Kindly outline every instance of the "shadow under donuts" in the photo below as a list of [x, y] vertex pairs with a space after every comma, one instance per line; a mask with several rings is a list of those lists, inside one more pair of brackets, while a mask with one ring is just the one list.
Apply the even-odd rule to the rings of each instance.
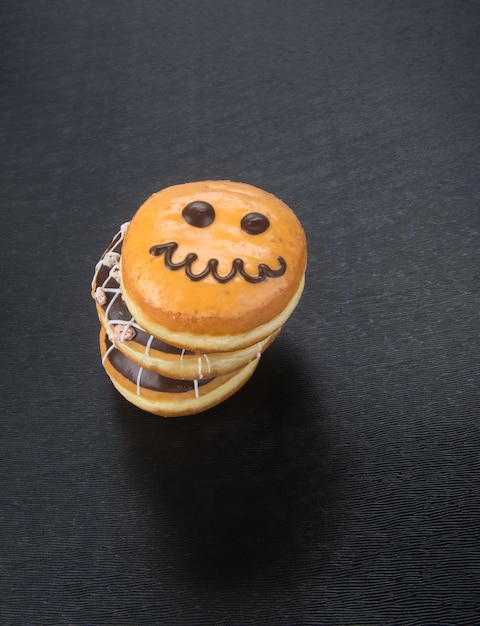
[[258, 368], [248, 383], [230, 399], [205, 413], [194, 416], [167, 419], [149, 415], [135, 408], [118, 396], [117, 409], [133, 444], [136, 477], [151, 496], [158, 526], [159, 556], [164, 554], [164, 540], [168, 536], [168, 549], [181, 570], [210, 579], [238, 578], [281, 562], [287, 563], [306, 554], [313, 541], [318, 549], [328, 549], [327, 536], [333, 532], [332, 509], [341, 471], [335, 464], [325, 426], [321, 395], [309, 379], [309, 365], [300, 361], [294, 347], [282, 338], [277, 340], [263, 356]]

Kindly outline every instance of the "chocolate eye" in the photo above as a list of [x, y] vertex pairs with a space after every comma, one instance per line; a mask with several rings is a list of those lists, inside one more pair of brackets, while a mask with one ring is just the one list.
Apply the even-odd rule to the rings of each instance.
[[182, 211], [182, 215], [186, 222], [195, 227], [200, 228], [206, 227], [213, 223], [215, 216], [215, 212], [213, 206], [207, 202], [202, 201], [194, 201], [186, 205]]
[[241, 223], [241, 227], [244, 232], [248, 234], [254, 235], [263, 233], [267, 230], [270, 224], [268, 218], [264, 215], [260, 213], [256, 212], [252, 212], [247, 214], [242, 218]]

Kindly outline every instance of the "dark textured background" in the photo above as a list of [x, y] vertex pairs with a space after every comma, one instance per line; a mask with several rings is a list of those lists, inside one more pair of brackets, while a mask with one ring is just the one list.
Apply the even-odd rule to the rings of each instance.
[[[334, 0], [62, 1], [4, 0], [1, 10], [1, 272], [0, 624], [180, 624], [472, 625], [480, 622], [479, 454], [480, 450], [479, 324], [480, 4], [475, 0]], [[173, 420], [150, 417], [131, 407], [116, 394], [101, 367], [97, 346], [98, 320], [88, 291], [94, 265], [117, 229], [151, 193], [166, 185], [204, 178], [228, 178], [252, 183], [276, 194], [293, 207], [304, 224], [309, 243], [308, 285], [301, 304], [247, 386], [233, 398], [202, 416]]]

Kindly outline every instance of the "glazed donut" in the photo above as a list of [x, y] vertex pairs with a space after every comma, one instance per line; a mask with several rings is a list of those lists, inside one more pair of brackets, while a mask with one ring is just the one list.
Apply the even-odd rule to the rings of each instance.
[[170, 344], [206, 353], [238, 350], [263, 340], [281, 328], [296, 306], [303, 291], [306, 262], [306, 242], [302, 226], [291, 209], [275, 196], [250, 185], [226, 181], [203, 181], [169, 187], [151, 196], [139, 209], [126, 229], [120, 264], [122, 292], [129, 310], [140, 325], [154, 336]]

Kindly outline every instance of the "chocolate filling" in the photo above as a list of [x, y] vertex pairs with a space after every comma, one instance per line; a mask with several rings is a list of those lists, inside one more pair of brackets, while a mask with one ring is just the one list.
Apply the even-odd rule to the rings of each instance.
[[[108, 360], [117, 371], [134, 384], [138, 384], [143, 388], [166, 393], [184, 393], [192, 390], [196, 387], [193, 380], [184, 380], [172, 379], [155, 372], [142, 368], [133, 362], [116, 348], [112, 347], [111, 341], [105, 336], [105, 344]], [[214, 379], [210, 378], [198, 380], [198, 386], [202, 386]]]

